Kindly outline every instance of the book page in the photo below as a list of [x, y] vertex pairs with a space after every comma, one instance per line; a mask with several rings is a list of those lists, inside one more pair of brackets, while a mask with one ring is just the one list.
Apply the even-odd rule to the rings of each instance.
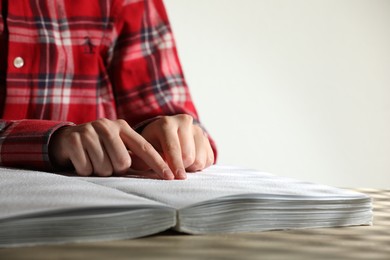
[[87, 182], [79, 179], [43, 172], [2, 168], [0, 166], [0, 219], [2, 219], [29, 214], [69, 210], [72, 209], [80, 209], [106, 207], [139, 207], [143, 206], [158, 207], [165, 206], [155, 201], [151, 201], [144, 198], [122, 192], [121, 191]]
[[245, 168], [216, 165], [198, 173], [190, 173], [187, 180], [179, 180], [169, 181], [135, 178], [86, 178], [87, 181], [110, 187], [165, 203], [174, 207], [178, 210], [177, 222], [175, 229], [179, 231], [194, 234], [249, 232], [267, 230], [342, 226], [355, 225], [367, 225], [372, 223], [371, 201], [369, 197], [360, 193], [275, 175]]
[[87, 182], [80, 179], [43, 172], [0, 168], [0, 247], [27, 246], [42, 244], [54, 244], [71, 242], [111, 240], [133, 238], [154, 234], [175, 226], [176, 222], [176, 210], [163, 204], [107, 187]]
[[343, 198], [367, 198], [366, 195], [355, 192], [293, 179], [254, 170], [237, 167], [215, 165], [201, 172], [195, 173], [189, 173], [187, 180], [162, 180], [120, 177], [100, 178], [87, 177], [81, 179], [101, 185], [114, 188], [122, 191], [165, 203], [180, 209], [202, 202], [228, 196], [249, 194], [255, 194], [259, 198], [277, 199], [294, 200], [298, 199], [303, 200], [314, 200], [329, 199], [339, 200]]

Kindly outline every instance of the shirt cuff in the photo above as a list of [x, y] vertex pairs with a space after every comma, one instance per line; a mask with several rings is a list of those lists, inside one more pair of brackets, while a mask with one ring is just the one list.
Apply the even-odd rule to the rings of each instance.
[[37, 170], [51, 171], [54, 169], [49, 158], [48, 147], [51, 136], [59, 127], [74, 125], [73, 123], [67, 122], [62, 122], [43, 120], [19, 120], [17, 121], [2, 121], [0, 125], [0, 163], [2, 166], [23, 168], [27, 168]]

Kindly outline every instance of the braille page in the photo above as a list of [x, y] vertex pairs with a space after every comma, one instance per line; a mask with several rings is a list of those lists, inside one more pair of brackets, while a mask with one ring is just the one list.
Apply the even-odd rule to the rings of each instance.
[[0, 168], [0, 219], [8, 218], [16, 216], [62, 210], [107, 207], [140, 207], [141, 205], [162, 206], [159, 202], [152, 201], [116, 190], [80, 180], [78, 179], [49, 173], [25, 170], [20, 170], [4, 168]]
[[43, 244], [58, 244], [71, 242], [94, 241], [102, 241], [133, 238], [154, 234], [170, 228], [176, 224], [176, 211], [171, 207], [113, 189], [80, 180], [75, 178], [57, 175], [50, 173], [0, 168], [0, 247], [27, 246]]
[[189, 173], [187, 180], [161, 180], [123, 177], [119, 178], [83, 178], [81, 179], [101, 185], [114, 188], [122, 191], [165, 203], [180, 209], [199, 203], [229, 196], [248, 195], [256, 195], [256, 198], [274, 199], [301, 200], [315, 200], [368, 199], [366, 195], [359, 193], [318, 184], [288, 178], [254, 170], [237, 167], [215, 165], [199, 173]]

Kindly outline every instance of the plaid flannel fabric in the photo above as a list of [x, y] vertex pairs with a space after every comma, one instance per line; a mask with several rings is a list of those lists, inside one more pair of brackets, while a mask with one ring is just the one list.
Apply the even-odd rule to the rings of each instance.
[[133, 126], [160, 115], [170, 115], [184, 113], [191, 115], [197, 121], [198, 117], [182, 72], [169, 22], [162, 0], [0, 0], [0, 112], [2, 116], [0, 127], [0, 161], [1, 165], [46, 169], [50, 168], [47, 147], [51, 133], [59, 127], [73, 123], [77, 124], [95, 120], [99, 118], [124, 119]]

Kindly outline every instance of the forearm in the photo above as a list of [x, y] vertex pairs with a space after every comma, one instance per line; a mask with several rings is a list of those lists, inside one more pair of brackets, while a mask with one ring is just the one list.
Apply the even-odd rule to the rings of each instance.
[[72, 123], [66, 122], [59, 122], [43, 120], [27, 120], [16, 120], [10, 121], [4, 120], [0, 120], [0, 163], [2, 166], [13, 167], [28, 168], [36, 170], [43, 170], [50, 171], [54, 169], [49, 159], [48, 146], [53, 132], [63, 126], [72, 125]]

